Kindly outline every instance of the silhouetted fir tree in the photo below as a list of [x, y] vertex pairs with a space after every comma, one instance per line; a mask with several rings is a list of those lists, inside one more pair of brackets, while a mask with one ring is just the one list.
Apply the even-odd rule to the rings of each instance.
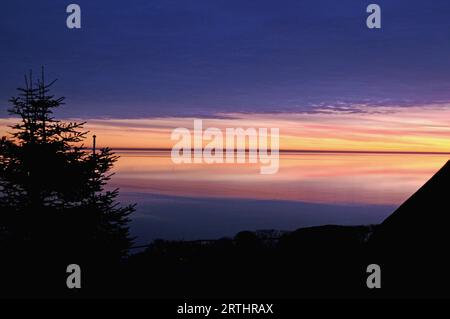
[[9, 114], [19, 118], [19, 123], [10, 127], [14, 130], [9, 137], [2, 137], [0, 144], [0, 244], [3, 255], [30, 259], [58, 261], [62, 264], [69, 261], [73, 263], [106, 264], [118, 261], [126, 255], [131, 243], [128, 227], [129, 216], [134, 210], [134, 206], [119, 207], [116, 201], [118, 190], [106, 191], [105, 186], [111, 176], [109, 172], [117, 158], [107, 147], [96, 151], [85, 150], [82, 143], [88, 133], [83, 130], [83, 123], [66, 123], [56, 120], [53, 116], [53, 110], [63, 104], [64, 98], [56, 98], [50, 94], [50, 88], [55, 81], [45, 85], [44, 74], [34, 85], [31, 73], [25, 79], [25, 88], [19, 88], [20, 94], [10, 100], [12, 106], [9, 110]]

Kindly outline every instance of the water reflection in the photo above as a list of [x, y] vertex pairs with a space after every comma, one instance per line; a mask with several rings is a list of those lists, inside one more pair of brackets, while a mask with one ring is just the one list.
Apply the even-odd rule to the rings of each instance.
[[278, 173], [273, 175], [259, 175], [259, 164], [173, 164], [168, 152], [147, 151], [119, 152], [121, 157], [115, 167], [116, 173], [111, 184], [115, 187], [120, 187], [123, 192], [191, 197], [302, 201], [302, 202], [334, 204], [399, 205], [413, 193], [437, 171], [449, 159], [446, 155], [412, 154], [359, 154], [323, 153], [281, 153], [280, 158], [280, 168]]

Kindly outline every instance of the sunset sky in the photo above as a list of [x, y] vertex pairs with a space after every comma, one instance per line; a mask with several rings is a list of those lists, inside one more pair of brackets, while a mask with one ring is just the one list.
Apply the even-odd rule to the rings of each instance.
[[23, 82], [23, 74], [30, 69], [38, 71], [41, 65], [46, 66], [47, 78], [58, 78], [54, 93], [67, 97], [66, 104], [57, 112], [58, 118], [88, 121], [86, 128], [97, 135], [99, 145], [120, 148], [171, 148], [170, 132], [177, 127], [192, 127], [193, 118], [203, 118], [207, 127], [280, 127], [280, 149], [423, 152], [450, 152], [450, 43], [448, 39], [450, 3], [444, 0], [426, 1], [376, 1], [382, 7], [382, 30], [368, 30], [365, 25], [367, 1], [295, 0], [275, 1], [271, 0], [243, 1], [238, 0], [134, 1], [124, 6], [123, 1], [77, 1], [82, 10], [82, 29], [70, 30], [65, 27], [65, 4], [47, 0], [32, 3], [18, 0], [3, 4], [0, 13], [0, 30], [3, 40], [0, 85], [0, 133], [4, 134], [13, 119], [8, 119], [7, 100]]
[[[307, 113], [286, 114], [282, 113], [270, 114], [255, 113], [251, 114], [234, 113], [230, 114], [220, 114], [224, 117], [206, 119], [203, 123], [204, 129], [208, 127], [216, 127], [225, 132], [226, 128], [242, 127], [267, 128], [275, 127], [280, 128], [280, 150], [358, 151], [419, 152], [450, 152], [450, 105], [429, 105], [420, 107], [379, 107], [375, 109], [368, 107], [361, 107], [346, 112], [330, 109]], [[193, 130], [193, 118], [165, 117], [157, 118], [125, 119], [90, 119], [85, 128], [90, 131], [89, 137], [96, 133], [99, 146], [107, 146], [115, 148], [170, 148], [177, 142], [170, 139], [173, 128], [184, 127]], [[7, 126], [15, 122], [15, 119], [0, 119], [0, 133], [11, 131]], [[85, 146], [90, 147], [90, 138]]]
[[[450, 151], [450, 0], [140, 0], [126, 1], [112, 0], [40, 1], [15, 0], [2, 2], [0, 9], [0, 137], [6, 134], [17, 120], [8, 114], [9, 100], [24, 83], [24, 76], [31, 68], [36, 76], [44, 65], [47, 80], [57, 79], [52, 94], [66, 97], [65, 102], [55, 113], [56, 118], [66, 121], [88, 122], [84, 128], [90, 132], [84, 146], [92, 147], [92, 134], [97, 135], [97, 146], [111, 146], [120, 157], [113, 167], [114, 177], [107, 183], [110, 189], [120, 188], [120, 202], [138, 204], [130, 231], [143, 244], [157, 238], [180, 239], [217, 238], [231, 236], [242, 230], [267, 229], [291, 230], [302, 227], [330, 224], [355, 225], [380, 223], [419, 188], [449, 160]], [[192, 129], [195, 119], [203, 119], [203, 128], [280, 128], [280, 150], [311, 152], [281, 152], [278, 172], [270, 175], [260, 174], [262, 163], [174, 164], [168, 151], [177, 141], [170, 140], [172, 131], [180, 127]], [[77, 2], [81, 8], [81, 29], [67, 29], [66, 5]], [[381, 6], [381, 29], [368, 29], [366, 8], [372, 2]]]

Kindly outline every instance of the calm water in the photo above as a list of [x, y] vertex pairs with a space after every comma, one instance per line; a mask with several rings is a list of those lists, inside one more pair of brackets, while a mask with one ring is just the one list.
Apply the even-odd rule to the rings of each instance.
[[295, 154], [281, 154], [279, 173], [272, 175], [259, 175], [260, 164], [173, 164], [169, 153], [150, 151], [118, 152], [121, 157], [115, 167], [116, 174], [111, 181], [111, 186], [121, 188], [121, 201], [138, 203], [137, 210], [133, 217], [132, 231], [140, 244], [156, 238], [183, 239], [216, 238], [233, 235], [240, 230], [273, 229], [292, 230], [300, 227], [327, 224], [358, 224], [379, 223], [430, 178], [450, 157], [442, 155], [378, 154], [299, 153]]

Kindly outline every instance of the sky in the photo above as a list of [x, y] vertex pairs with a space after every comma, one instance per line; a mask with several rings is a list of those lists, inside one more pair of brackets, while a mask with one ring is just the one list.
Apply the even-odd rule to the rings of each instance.
[[[169, 129], [179, 126], [188, 127], [193, 118], [205, 118], [220, 126], [234, 126], [243, 124], [259, 127], [268, 124], [281, 126], [282, 147], [289, 149], [314, 149], [428, 151], [450, 151], [447, 143], [450, 102], [450, 3], [444, 0], [425, 1], [409, 0], [384, 1], [333, 0], [194, 0], [76, 1], [81, 7], [82, 29], [67, 29], [65, 9], [69, 2], [49, 0], [31, 1], [4, 1], [0, 8], [0, 35], [3, 39], [0, 54], [0, 131], [4, 132], [8, 122], [7, 101], [23, 82], [23, 75], [31, 68], [37, 73], [43, 64], [48, 78], [58, 78], [54, 94], [66, 96], [66, 104], [57, 113], [59, 117], [88, 120], [88, 127], [104, 138], [98, 142], [118, 147], [167, 147]], [[382, 8], [382, 29], [370, 30], [365, 26], [367, 5], [374, 2]], [[134, 138], [130, 146], [130, 133]]]
[[[8, 100], [24, 82], [24, 74], [32, 69], [36, 75], [44, 65], [47, 79], [57, 78], [53, 94], [66, 97], [65, 103], [54, 115], [63, 120], [86, 121], [85, 129], [90, 131], [85, 145], [89, 147], [95, 133], [98, 146], [110, 146], [120, 154], [110, 186], [120, 188], [123, 202], [138, 202], [138, 217], [134, 219], [133, 230], [145, 242], [150, 236], [195, 238], [231, 235], [242, 229], [275, 228], [281, 229], [322, 224], [357, 224], [378, 223], [425, 182], [447, 160], [450, 149], [450, 1], [446, 0], [120, 0], [3, 0], [0, 5], [0, 136], [5, 135], [17, 120], [7, 115]], [[274, 175], [261, 175], [254, 165], [174, 165], [167, 156], [142, 156], [135, 149], [169, 149], [176, 143], [170, 139], [174, 127], [192, 128], [194, 119], [204, 119], [204, 127], [231, 128], [280, 128], [280, 150], [328, 151], [328, 154], [281, 152], [280, 170]], [[366, 7], [372, 3], [380, 4], [382, 29], [366, 28]], [[67, 29], [66, 5], [77, 3], [81, 8], [81, 29]], [[345, 154], [341, 151], [399, 152], [407, 154]]]
[[[280, 150], [335, 151], [405, 152], [441, 152], [450, 153], [450, 105], [437, 104], [418, 107], [378, 107], [375, 113], [371, 107], [363, 107], [347, 112], [325, 109], [309, 112], [292, 114], [278, 113], [274, 114], [262, 113], [233, 113], [222, 114], [218, 117], [203, 120], [203, 129], [218, 128], [225, 134], [226, 128], [280, 128]], [[169, 149], [176, 142], [170, 139], [174, 128], [180, 127], [189, 129], [193, 135], [195, 117], [164, 117], [127, 119], [117, 118], [90, 118], [84, 128], [89, 131], [88, 147], [93, 134], [97, 134], [97, 145], [114, 147], [116, 149], [140, 148], [151, 149]], [[6, 127], [15, 123], [16, 119], [0, 119], [0, 129], [12, 131]], [[205, 138], [204, 145], [208, 142]]]

